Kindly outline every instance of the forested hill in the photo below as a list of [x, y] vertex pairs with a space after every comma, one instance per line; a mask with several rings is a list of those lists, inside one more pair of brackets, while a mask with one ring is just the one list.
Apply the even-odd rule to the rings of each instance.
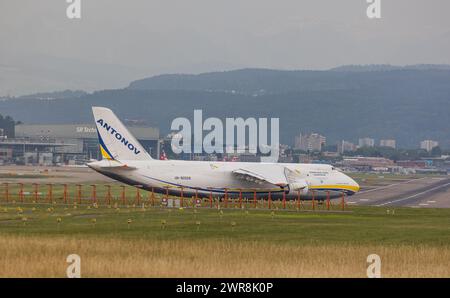
[[286, 93], [304, 91], [349, 90], [364, 90], [369, 92], [375, 88], [387, 90], [399, 88], [426, 89], [431, 88], [436, 89], [449, 88], [450, 66], [442, 65], [417, 65], [405, 67], [400, 67], [384, 65], [364, 66], [356, 66], [350, 65], [336, 68], [326, 71], [285, 71], [265, 69], [245, 69], [232, 71], [204, 73], [196, 75], [188, 74], [178, 74], [160, 75], [131, 82], [128, 88], [135, 90], [191, 90], [215, 92], [227, 92], [254, 95]]
[[208, 73], [197, 75], [163, 75], [132, 82], [128, 88], [95, 92], [91, 94], [77, 94], [77, 97], [46, 100], [39, 98], [12, 98], [0, 101], [0, 113], [9, 115], [26, 123], [77, 123], [93, 121], [90, 106], [98, 105], [111, 107], [121, 118], [146, 120], [149, 124], [160, 127], [162, 134], [169, 133], [172, 119], [182, 116], [191, 118], [195, 109], [203, 109], [205, 117], [280, 117], [281, 142], [292, 144], [295, 135], [301, 132], [317, 132], [327, 136], [327, 143], [332, 144], [342, 139], [356, 142], [359, 137], [395, 138], [401, 147], [417, 147], [420, 140], [433, 139], [440, 141], [442, 147], [450, 147], [450, 70], [445, 67], [366, 67], [344, 67], [327, 71], [284, 71], [260, 69], [247, 69], [225, 72]]

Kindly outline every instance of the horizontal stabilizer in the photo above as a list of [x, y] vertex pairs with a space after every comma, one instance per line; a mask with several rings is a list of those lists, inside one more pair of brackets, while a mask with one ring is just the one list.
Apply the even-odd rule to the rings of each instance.
[[135, 170], [136, 168], [137, 167], [130, 166], [124, 163], [114, 160], [103, 159], [103, 160], [91, 162], [87, 164], [89, 167], [94, 169], [95, 170], [100, 169], [105, 170], [110, 169], [129, 170]]

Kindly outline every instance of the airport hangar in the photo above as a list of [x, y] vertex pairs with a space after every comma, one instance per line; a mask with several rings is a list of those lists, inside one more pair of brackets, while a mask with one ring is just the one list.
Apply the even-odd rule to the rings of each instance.
[[[15, 138], [0, 142], [0, 149], [11, 151], [11, 161], [26, 164], [82, 164], [90, 159], [101, 159], [101, 154], [99, 149], [98, 136], [95, 124], [20, 124], [15, 126]], [[128, 128], [148, 152], [155, 158], [159, 158], [159, 129], [154, 127], [144, 126], [129, 126]]]

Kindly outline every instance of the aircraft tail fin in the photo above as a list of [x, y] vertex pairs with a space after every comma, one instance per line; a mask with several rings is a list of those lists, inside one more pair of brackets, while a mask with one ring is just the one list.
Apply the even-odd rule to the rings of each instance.
[[96, 124], [102, 157], [109, 160], [152, 160], [151, 156], [147, 153], [143, 147], [128, 130], [112, 111], [110, 109], [103, 107], [92, 107], [94, 117]]

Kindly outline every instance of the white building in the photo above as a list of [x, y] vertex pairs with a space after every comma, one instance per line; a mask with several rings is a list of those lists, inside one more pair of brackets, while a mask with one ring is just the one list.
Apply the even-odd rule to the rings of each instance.
[[396, 140], [394, 139], [384, 139], [380, 140], [380, 146], [383, 147], [387, 147], [394, 148], [395, 150], [396, 146]]
[[375, 143], [375, 140], [372, 138], [360, 138], [358, 142], [358, 146], [361, 147], [374, 147]]
[[305, 135], [300, 134], [299, 136], [295, 137], [295, 149], [299, 149], [305, 151], [321, 151], [326, 142], [326, 137], [323, 136], [317, 133], [313, 133], [309, 134], [305, 134]]
[[356, 151], [357, 147], [356, 145], [350, 142], [343, 140], [337, 145], [337, 147], [338, 153], [342, 154], [345, 152], [351, 152]]
[[439, 143], [437, 141], [429, 140], [425, 140], [420, 142], [420, 149], [423, 149], [429, 152], [435, 147], [439, 146]]

